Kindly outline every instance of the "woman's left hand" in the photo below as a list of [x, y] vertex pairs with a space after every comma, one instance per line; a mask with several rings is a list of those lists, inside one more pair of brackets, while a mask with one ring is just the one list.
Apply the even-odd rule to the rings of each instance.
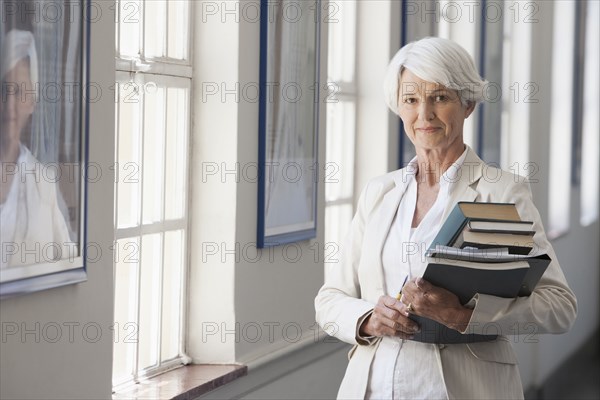
[[421, 278], [414, 278], [403, 285], [401, 301], [408, 306], [411, 313], [437, 321], [451, 328], [462, 332], [466, 329], [472, 314], [473, 310], [463, 306], [456, 295], [449, 291], [440, 287], [434, 285]]

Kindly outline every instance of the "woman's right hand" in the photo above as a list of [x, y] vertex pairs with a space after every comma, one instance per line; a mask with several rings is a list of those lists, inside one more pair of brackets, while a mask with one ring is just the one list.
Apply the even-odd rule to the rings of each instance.
[[417, 333], [420, 329], [418, 324], [408, 318], [409, 313], [405, 304], [393, 297], [384, 295], [380, 297], [372, 313], [362, 324], [359, 330], [360, 336], [394, 336], [406, 339], [411, 339], [414, 333]]

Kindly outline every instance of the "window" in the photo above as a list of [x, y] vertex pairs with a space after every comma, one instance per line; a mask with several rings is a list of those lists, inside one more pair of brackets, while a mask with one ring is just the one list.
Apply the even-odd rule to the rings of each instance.
[[529, 12], [529, 9], [525, 9], [530, 3], [504, 2], [503, 18], [502, 69], [502, 80], [501, 145], [500, 158], [502, 168], [524, 176], [529, 176], [529, 150], [530, 104], [536, 101], [534, 95], [537, 89], [531, 78], [532, 30], [533, 23], [529, 22], [523, 15], [523, 11]]
[[[437, 16], [439, 37], [449, 39], [461, 45], [471, 56], [476, 62], [479, 59], [477, 51], [477, 42], [479, 33], [477, 29], [480, 22], [478, 17], [482, 13], [476, 14], [475, 11], [479, 11], [475, 3], [468, 1], [453, 1], [443, 0], [438, 3], [436, 1], [434, 10]], [[478, 112], [474, 113], [464, 122], [463, 133], [464, 142], [476, 150], [476, 121], [478, 118]]]
[[188, 362], [184, 349], [188, 222], [188, 142], [190, 134], [191, 63], [190, 58], [190, 2], [181, 0], [118, 1], [116, 32], [116, 125], [115, 250], [114, 276], [115, 280], [115, 305], [113, 386], [127, 384]]
[[575, 92], [573, 83], [574, 69], [574, 55], [576, 8], [576, 3], [571, 1], [556, 1], [554, 5], [552, 71], [552, 91], [550, 125], [550, 167], [549, 174], [552, 178], [549, 183], [549, 222], [548, 237], [555, 238], [569, 230], [569, 224], [571, 185], [571, 153], [573, 133], [573, 111], [571, 107]]
[[[357, 96], [355, 79], [356, 17], [356, 2], [340, 1], [329, 4], [338, 11], [335, 23], [329, 24], [328, 65], [328, 82], [335, 82], [335, 96], [327, 96], [331, 99], [327, 104], [327, 125], [325, 183], [326, 206], [325, 215], [325, 238], [326, 246], [339, 244], [348, 230], [353, 214], [354, 186], [354, 154], [356, 130], [355, 121]], [[326, 252], [330, 249], [326, 247]]]
[[598, 39], [600, 31], [596, 18], [600, 13], [600, 2], [594, 1], [586, 2], [585, 43], [584, 77], [582, 125], [581, 183], [581, 225], [588, 226], [598, 219], [599, 207], [600, 140], [600, 116], [598, 112], [600, 108], [600, 102], [598, 96], [598, 90], [600, 83], [598, 72], [600, 68], [600, 43]]

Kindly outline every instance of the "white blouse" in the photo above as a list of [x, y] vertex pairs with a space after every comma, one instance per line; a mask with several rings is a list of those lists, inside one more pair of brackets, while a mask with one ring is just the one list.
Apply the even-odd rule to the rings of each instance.
[[[412, 160], [407, 170], [415, 172], [409, 177], [410, 181], [393, 221], [382, 251], [382, 259], [386, 293], [394, 298], [400, 290], [405, 277], [409, 279], [422, 275], [426, 266], [425, 252], [435, 237], [440, 227], [441, 221], [456, 175], [466, 156], [466, 149], [461, 156], [446, 172], [440, 181], [440, 189], [436, 200], [417, 228], [411, 228], [417, 197], [417, 183], [415, 177], [418, 168], [416, 158]], [[368, 399], [448, 399], [443, 378], [438, 345], [418, 342], [385, 336], [379, 345], [372, 363], [366, 397]]]

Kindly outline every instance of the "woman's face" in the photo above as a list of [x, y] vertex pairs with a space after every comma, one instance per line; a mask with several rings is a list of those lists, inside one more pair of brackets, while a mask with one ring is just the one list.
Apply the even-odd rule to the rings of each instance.
[[34, 110], [35, 104], [35, 95], [33, 91], [33, 85], [30, 78], [30, 70], [28, 60], [22, 59], [7, 73], [2, 78], [1, 87], [0, 110], [0, 122], [2, 139], [20, 140], [20, 136], [30, 117]]
[[449, 89], [442, 85], [423, 80], [406, 68], [402, 73], [400, 80], [398, 106], [398, 111], [401, 118], [407, 135], [417, 150], [445, 151], [454, 147], [462, 152], [463, 148], [463, 127], [464, 121], [473, 111], [474, 105], [463, 106], [456, 90]]

